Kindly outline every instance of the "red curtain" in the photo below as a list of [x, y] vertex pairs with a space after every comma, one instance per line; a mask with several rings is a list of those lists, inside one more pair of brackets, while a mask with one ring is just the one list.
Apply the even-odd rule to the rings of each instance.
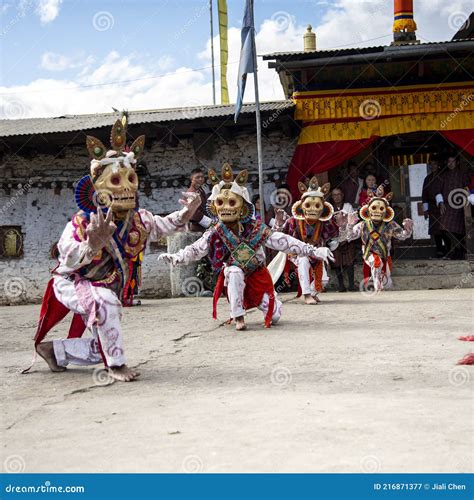
[[353, 157], [366, 148], [378, 138], [374, 136], [367, 139], [355, 140], [327, 141], [327, 142], [306, 144], [297, 146], [287, 174], [287, 183], [294, 199], [298, 199], [298, 191], [297, 187], [298, 181], [315, 174], [324, 172], [332, 169], [340, 165], [347, 160]]
[[469, 129], [465, 130], [442, 131], [441, 133], [445, 138], [472, 156], [474, 156], [474, 129]]

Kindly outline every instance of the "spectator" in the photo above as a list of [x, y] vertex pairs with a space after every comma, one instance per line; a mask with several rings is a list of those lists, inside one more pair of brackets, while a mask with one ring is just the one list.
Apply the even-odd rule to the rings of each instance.
[[441, 228], [449, 239], [446, 258], [457, 260], [464, 258], [465, 250], [464, 244], [465, 230], [464, 209], [465, 201], [462, 191], [465, 191], [466, 198], [469, 194], [468, 187], [470, 184], [470, 175], [460, 170], [455, 152], [448, 154], [446, 164], [447, 170], [440, 176], [440, 183], [436, 199], [440, 212], [440, 222]]
[[[265, 224], [272, 226], [274, 221], [274, 208], [270, 205], [271, 206], [266, 206], [265, 215]], [[255, 216], [257, 220], [261, 220], [260, 205], [260, 197], [258, 194], [254, 195], [252, 199], [252, 203], [255, 207]]]
[[[354, 279], [354, 261], [356, 256], [357, 248], [356, 241], [345, 241], [340, 243], [333, 253], [335, 260], [330, 266], [335, 270], [337, 276], [339, 288], [338, 292], [346, 292], [347, 290], [344, 283], [344, 270], [347, 274], [348, 280], [348, 287], [349, 291], [359, 291], [355, 286]], [[334, 188], [331, 193], [331, 197], [329, 201], [336, 212], [342, 212], [346, 214], [353, 212], [352, 204], [344, 202], [344, 194], [342, 190], [338, 188]]]
[[377, 181], [375, 175], [372, 174], [368, 174], [365, 178], [364, 183], [364, 188], [361, 190], [358, 201], [359, 207], [363, 206], [367, 200], [369, 191], [375, 192], [377, 188]]
[[359, 169], [357, 165], [353, 160], [348, 163], [348, 175], [344, 181], [342, 182], [340, 187], [343, 193], [345, 202], [349, 203], [355, 207], [358, 201], [361, 189], [362, 189], [363, 181], [359, 176]]
[[[364, 178], [371, 174], [376, 177], [376, 182], [377, 186], [381, 184], [385, 184], [384, 185], [385, 192], [390, 192], [391, 190], [390, 183], [388, 179], [387, 179], [385, 175], [377, 175], [377, 168], [373, 162], [367, 162], [364, 167], [363, 172], [363, 176]], [[380, 164], [379, 162], [379, 166], [383, 166]], [[386, 171], [386, 168], [383, 169]]]
[[190, 231], [202, 232], [209, 227], [211, 223], [211, 219], [205, 215], [207, 199], [207, 196], [204, 189], [205, 181], [205, 176], [203, 170], [199, 168], [196, 168], [191, 171], [190, 178], [190, 185], [187, 192], [198, 192], [201, 198], [201, 205], [196, 211], [190, 222]]
[[372, 175], [376, 177], [377, 173], [377, 171], [376, 166], [370, 161], [365, 164], [362, 172], [364, 177], [367, 177], [368, 175]]
[[440, 191], [440, 171], [439, 160], [437, 156], [433, 156], [429, 163], [430, 171], [424, 180], [422, 192], [422, 199], [424, 216], [425, 220], [429, 220], [429, 234], [433, 237], [436, 247], [436, 258], [443, 258], [447, 253], [447, 249], [450, 244], [450, 241], [446, 234], [442, 231], [440, 223], [440, 211], [436, 202], [436, 196]]

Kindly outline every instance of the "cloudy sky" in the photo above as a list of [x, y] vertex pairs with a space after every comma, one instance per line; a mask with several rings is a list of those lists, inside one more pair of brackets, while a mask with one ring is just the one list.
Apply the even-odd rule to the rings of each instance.
[[[212, 103], [210, 34], [208, 0], [4, 0], [1, 4], [1, 44], [0, 117], [11, 119], [113, 111], [111, 107], [133, 110], [189, 106]], [[379, 45], [390, 43], [392, 36], [393, 4], [391, 0], [255, 0], [255, 11], [258, 54], [303, 49], [302, 36], [308, 23], [312, 25], [317, 35], [317, 49]], [[472, 9], [472, 0], [415, 0], [415, 16], [418, 26], [418, 38], [423, 42], [449, 40], [465, 21]], [[245, 0], [228, 0], [229, 18], [229, 60], [228, 79], [231, 103], [235, 100], [237, 71], [240, 47], [240, 28]], [[259, 57], [259, 79], [261, 100], [283, 99], [283, 95], [277, 75]], [[218, 58], [219, 43], [217, 33], [217, 0], [213, 0], [215, 13], [215, 49]], [[250, 79], [245, 100], [253, 101], [253, 85]]]

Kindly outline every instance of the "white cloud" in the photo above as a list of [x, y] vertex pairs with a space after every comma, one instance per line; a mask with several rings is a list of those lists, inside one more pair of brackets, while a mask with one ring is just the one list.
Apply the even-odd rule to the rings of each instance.
[[[348, 46], [366, 46], [384, 44], [392, 37], [391, 32], [393, 20], [393, 12], [387, 6], [386, 0], [363, 0], [359, 1], [347, 0], [339, 0], [335, 3], [330, 5], [323, 16], [322, 23], [314, 28], [317, 35], [317, 49], [325, 49]], [[372, 40], [379, 37], [386, 37], [382, 40]]]
[[41, 24], [46, 24], [53, 21], [57, 17], [59, 13], [59, 7], [63, 0], [39, 0], [37, 8], [37, 12], [40, 18]]
[[6, 3], [2, 3], [0, 6], [0, 15], [5, 15], [11, 6], [10, 4]]
[[65, 71], [63, 70], [70, 69], [79, 68], [90, 65], [94, 62], [94, 58], [91, 56], [86, 56], [82, 53], [72, 56], [67, 56], [52, 52], [47, 52], [43, 54], [42, 53], [40, 67], [46, 70], [56, 72]]
[[[68, 114], [107, 112], [112, 108], [141, 109], [164, 108], [208, 104], [212, 102], [211, 70], [194, 71], [188, 67], [179, 67], [177, 62], [170, 56], [161, 54], [158, 59], [142, 54], [122, 54], [112, 50], [102, 61], [93, 61], [84, 55], [69, 56], [53, 53], [43, 54], [42, 67], [54, 72], [77, 67], [78, 73], [74, 79], [37, 79], [26, 85], [0, 88], [0, 116], [7, 118], [23, 118], [35, 116], [57, 116]], [[319, 25], [313, 25], [319, 50], [347, 45], [357, 46], [385, 44], [391, 42], [392, 9], [387, 7], [385, 0], [340, 0], [331, 4]], [[456, 30], [448, 23], [455, 13], [469, 13], [469, 1], [454, 0], [447, 5], [441, 0], [417, 0], [415, 18], [419, 26], [418, 36], [424, 40], [449, 40]], [[296, 24], [293, 16], [279, 10], [259, 27], [257, 35], [257, 49], [259, 54], [303, 49], [303, 36], [306, 26]], [[259, 86], [261, 100], [283, 99], [283, 93], [277, 73], [259, 58]], [[229, 55], [228, 82], [231, 103], [235, 101], [238, 64], [240, 49], [240, 29], [233, 27], [228, 32]], [[196, 67], [211, 66], [210, 39], [204, 49], [196, 54]], [[215, 36], [217, 91], [217, 102], [220, 96], [219, 69], [219, 40]], [[244, 101], [254, 101], [253, 77], [249, 76]], [[125, 80], [130, 82], [119, 85], [104, 85], [105, 83]], [[313, 23], [312, 12], [309, 8], [307, 22]], [[380, 40], [370, 40], [378, 36], [385, 36]]]

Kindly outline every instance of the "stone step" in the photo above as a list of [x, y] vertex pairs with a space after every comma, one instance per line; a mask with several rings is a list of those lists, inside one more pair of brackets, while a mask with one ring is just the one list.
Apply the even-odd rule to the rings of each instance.
[[[440, 289], [469, 288], [474, 288], [474, 263], [467, 261], [449, 261], [433, 259], [434, 260], [402, 260], [394, 262], [394, 267], [392, 275], [393, 287], [394, 290], [417, 290]], [[356, 264], [355, 269], [355, 282], [357, 286], [362, 281], [363, 277], [361, 264]], [[331, 269], [330, 276], [329, 290], [336, 290], [338, 285], [337, 278], [334, 271]], [[345, 276], [346, 287], [347, 285], [347, 277]]]
[[469, 274], [471, 271], [471, 267], [469, 261], [456, 261], [437, 259], [432, 259], [428, 260], [398, 260], [394, 261], [392, 276], [417, 276], [462, 274], [464, 273]]
[[431, 274], [420, 279], [420, 276], [393, 276], [393, 290], [418, 290], [441, 289], [459, 289], [474, 288], [474, 274], [459, 274], [437, 275]]

